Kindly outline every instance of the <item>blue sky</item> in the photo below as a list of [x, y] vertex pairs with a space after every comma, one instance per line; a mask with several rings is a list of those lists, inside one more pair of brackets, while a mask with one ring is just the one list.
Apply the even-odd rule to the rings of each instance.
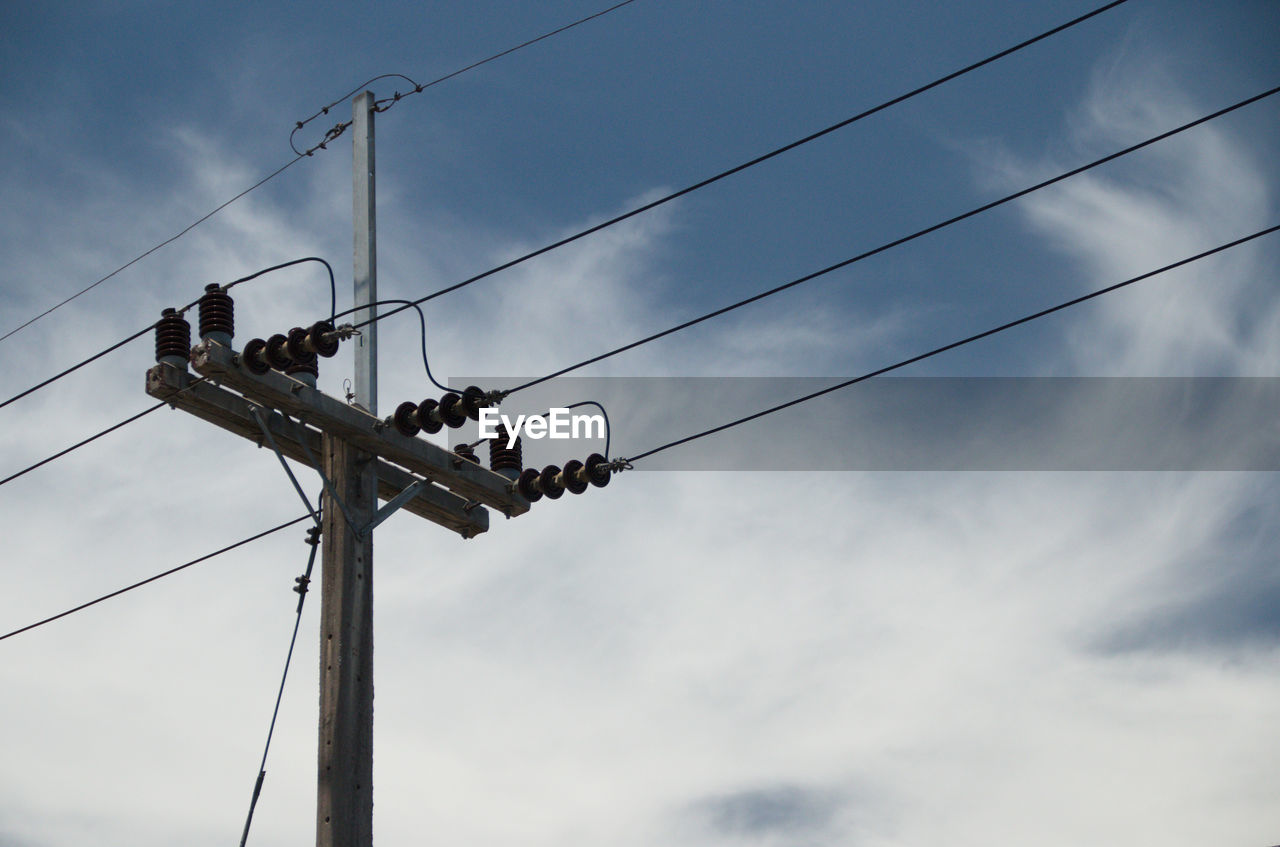
[[[376, 838], [384, 844], [432, 838], [474, 844], [868, 845], [1034, 843], [1275, 844], [1278, 624], [1276, 483], [1270, 473], [749, 472], [759, 455], [743, 448], [733, 472], [626, 473], [605, 490], [546, 504], [467, 543], [406, 514], [377, 530]], [[427, 305], [428, 345], [436, 375], [536, 376], [848, 257], [1268, 89], [1280, 78], [1275, 0], [1206, 3], [1133, 0], [1067, 33], [684, 199]], [[406, 99], [377, 117], [380, 295], [421, 296], [854, 114], [1091, 9], [1081, 2], [636, 3]], [[585, 2], [200, 7], [122, 2], [4, 7], [0, 330], [7, 330], [112, 271], [288, 161], [293, 124], [374, 74], [402, 73], [424, 82], [601, 8]], [[0, 846], [226, 844], [239, 836], [284, 654], [306, 549], [296, 528], [0, 645]], [[848, 377], [1276, 224], [1276, 104], [1270, 99], [1142, 153], [584, 372], [585, 376]], [[182, 413], [162, 411], [1, 488], [0, 631], [15, 628], [302, 514], [274, 457]], [[908, 370], [907, 376], [1277, 376], [1276, 244], [1266, 240]], [[350, 145], [346, 135], [188, 234], [0, 345], [0, 399], [106, 346], [218, 283], [309, 254], [335, 265], [340, 309], [350, 300]], [[144, 408], [151, 342], [143, 339], [1, 412], [0, 478]], [[298, 844], [313, 838], [317, 596], [309, 602], [250, 844]], [[305, 265], [237, 287], [237, 343], [324, 316], [328, 283]], [[428, 395], [413, 319], [382, 323], [381, 411]], [[614, 454], [632, 455], [692, 430], [678, 407], [615, 416]], [[347, 353], [326, 364], [320, 386], [336, 395], [352, 364]], [[318, 120], [297, 136], [306, 145], [330, 124]]]

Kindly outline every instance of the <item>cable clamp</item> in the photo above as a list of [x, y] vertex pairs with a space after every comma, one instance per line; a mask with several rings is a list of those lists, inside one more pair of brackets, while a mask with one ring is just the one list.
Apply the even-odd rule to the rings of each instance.
[[307, 593], [310, 581], [309, 577], [304, 575], [295, 578], [295, 582], [296, 584], [292, 590], [301, 596]]
[[350, 323], [345, 323], [335, 328], [333, 332], [339, 339], [344, 341], [363, 334]]
[[633, 464], [625, 458], [620, 457], [616, 458], [604, 465], [611, 473], [620, 473], [620, 472], [634, 469]]
[[321, 528], [318, 524], [308, 529], [305, 543], [311, 546], [317, 546], [320, 542]]

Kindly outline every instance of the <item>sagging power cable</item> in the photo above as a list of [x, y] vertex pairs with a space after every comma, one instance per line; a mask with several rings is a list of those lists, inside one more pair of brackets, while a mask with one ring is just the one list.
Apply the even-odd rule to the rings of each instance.
[[1276, 225], [1142, 274], [997, 326], [828, 387], [709, 429], [665, 443], [621, 461], [633, 463], [674, 447], [706, 437], [876, 377], [1039, 319], [1088, 301], [1236, 247], [1280, 230], [1280, 225]]
[[[38, 391], [156, 329], [158, 322], [153, 322], [145, 327], [49, 378], [0, 402], [0, 410], [12, 403]], [[336, 310], [336, 286], [332, 267], [324, 259], [312, 256], [289, 261], [260, 270], [221, 286], [224, 291], [242, 283], [255, 279], [268, 273], [306, 262], [315, 262], [323, 265], [327, 269], [331, 291], [331, 314]], [[175, 314], [182, 315], [199, 304], [197, 299], [178, 309], [174, 310]]]
[[[844, 128], [1015, 53], [1038, 42], [1069, 29], [1124, 3], [1129, 0], [1114, 0], [1087, 13], [912, 90], [892, 98], [843, 120], [695, 183], [543, 247], [522, 255], [481, 273], [412, 301], [419, 304], [460, 289], [651, 210]], [[374, 317], [354, 326], [358, 328], [403, 311], [407, 306]]]
[[1178, 134], [1279, 93], [1278, 86], [1138, 143], [1020, 190], [854, 256], [655, 333], [506, 390], [504, 396], [523, 390], [667, 336], [795, 287], [983, 213], [1167, 139]]
[[65, 611], [7, 633], [0, 636], [0, 641], [37, 628], [79, 612], [92, 606], [156, 581], [287, 528], [310, 518], [310, 515], [305, 514], [294, 519], [236, 542], [143, 580], [69, 609]]
[[[280, 175], [299, 161], [312, 155], [342, 134], [349, 125], [348, 121], [332, 127], [318, 144], [301, 151], [294, 147], [291, 133], [290, 144], [295, 154], [294, 158], [200, 217], [175, 234], [146, 250], [101, 278], [0, 336], [0, 343], [104, 283], [166, 246], [178, 240], [237, 201]], [[401, 77], [415, 86], [414, 93], [458, 76], [471, 70], [611, 12], [634, 1], [625, 1], [560, 27], [451, 72], [428, 83], [419, 85], [401, 74], [384, 74], [367, 81], [364, 86], [383, 78]], [[304, 121], [298, 122], [294, 132], [321, 114], [327, 114], [329, 109], [363, 89], [362, 85], [339, 100], [331, 103]], [[378, 102], [379, 111], [385, 111], [388, 100]], [[390, 101], [395, 102], [403, 98], [397, 91]]]

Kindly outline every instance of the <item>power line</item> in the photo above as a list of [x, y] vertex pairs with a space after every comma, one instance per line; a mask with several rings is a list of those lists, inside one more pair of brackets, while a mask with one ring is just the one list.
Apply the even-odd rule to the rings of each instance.
[[1140, 275], [1053, 306], [887, 366], [741, 418], [667, 443], [643, 452], [629, 459], [633, 463], [663, 451], [728, 429], [904, 367], [1049, 315], [1227, 250], [1280, 230], [1280, 225], [1276, 225]]
[[[145, 409], [91, 436], [1, 480], [0, 487], [67, 454], [131, 423], [169, 404], [167, 400]], [[179, 394], [189, 390], [196, 385], [205, 381], [209, 378], [202, 376], [177, 392]]]
[[133, 341], [149, 332], [155, 328], [155, 322], [135, 333], [115, 343], [101, 351], [53, 376], [11, 397], [0, 403], [0, 409], [51, 384], [70, 374], [84, 366]]
[[0, 481], [0, 487], [65, 455], [153, 412], [165, 406], [168, 402], [160, 402], [110, 427], [9, 476]]
[[[300, 154], [293, 142], [294, 134], [316, 118], [328, 114], [330, 109], [362, 91], [373, 82], [386, 78], [400, 78], [414, 86], [412, 90], [404, 94], [397, 91], [390, 97], [375, 101], [374, 108], [378, 111], [384, 111], [393, 104], [405, 98], [522, 49], [612, 12], [631, 3], [636, 0], [624, 1], [584, 17], [460, 68], [421, 85], [405, 75], [396, 73], [378, 75], [364, 82], [304, 120], [298, 121], [290, 137], [290, 147], [300, 155], [310, 155], [310, 152]], [[344, 130], [350, 122], [338, 125]]]
[[[327, 261], [322, 258], [314, 256], [309, 256], [278, 264], [255, 272], [226, 284], [223, 289], [228, 291], [238, 285], [272, 272], [307, 262], [313, 262], [321, 264], [327, 271], [331, 293], [330, 321], [336, 317], [336, 286], [333, 268]], [[199, 302], [197, 301], [179, 311], [184, 312]]]
[[449, 387], [439, 382], [432, 373], [429, 365], [426, 344], [426, 327], [425, 316], [420, 306], [414, 302], [402, 299], [384, 299], [365, 304], [334, 314], [333, 321], [340, 317], [370, 308], [393, 304], [402, 305], [406, 308], [412, 308], [416, 311], [420, 321], [422, 358], [428, 381], [436, 387], [445, 392], [452, 391]]
[[[57, 374], [1, 402], [0, 409], [49, 385], [146, 334], [156, 327], [156, 322], [147, 326]], [[336, 311], [336, 287], [333, 270], [327, 261], [318, 257], [306, 257], [271, 266], [223, 285], [224, 291], [268, 273], [305, 262], [316, 262], [321, 264], [327, 269], [331, 291], [331, 315]], [[176, 310], [180, 314], [184, 314], [199, 303], [198, 299]]]
[[669, 335], [810, 281], [992, 209], [1164, 140], [1280, 92], [1279, 86], [1230, 106], [1068, 171], [910, 234], [803, 276], [666, 329], [509, 389], [504, 394], [509, 395]]
[[334, 101], [326, 105], [310, 116], [297, 122], [289, 137], [289, 143], [291, 148], [297, 156], [310, 156], [318, 149], [323, 149], [328, 142], [339, 135], [350, 126], [350, 121], [343, 122], [330, 129], [321, 143], [305, 151], [299, 151], [294, 144], [293, 139], [297, 132], [313, 120], [323, 115], [327, 115], [330, 109], [346, 101], [354, 95], [364, 90], [373, 83], [382, 79], [391, 78], [399, 78], [405, 80], [415, 87], [415, 93], [423, 88], [411, 78], [399, 73], [386, 73], [372, 77]]
[[[412, 302], [419, 304], [459, 289], [588, 236], [672, 201], [862, 120], [1010, 55], [1123, 4], [1129, 0], [1114, 0], [1094, 10], [935, 80], [804, 137], [610, 219], [490, 269], [482, 273], [431, 293]], [[398, 313], [407, 306], [374, 317], [360, 324], [355, 324], [357, 328]]]
[[36, 622], [0, 636], [0, 641], [20, 634], [76, 613], [92, 606], [163, 578], [237, 548], [309, 519], [311, 515], [304, 515], [274, 527], [173, 568], [50, 617]]
[[142, 253], [93, 283], [4, 334], [0, 338], [1, 342], [100, 285], [160, 249], [177, 240], [233, 203], [277, 176], [293, 165], [302, 157], [298, 156], [259, 181], [218, 206], [179, 232]]
[[[180, 238], [224, 209], [276, 177], [305, 157], [309, 157], [318, 149], [324, 149], [328, 143], [338, 137], [351, 123], [346, 121], [330, 129], [321, 142], [311, 148], [300, 152], [294, 147], [295, 157], [269, 174], [204, 215], [175, 234], [145, 251], [96, 281], [0, 336], [1, 342], [106, 282], [133, 265]], [[423, 85], [414, 84], [416, 93], [519, 50], [625, 6], [636, 0], [625, 1], [585, 17], [456, 70]], [[296, 125], [294, 132], [321, 114], [327, 114], [328, 109], [362, 89], [362, 86]], [[412, 81], [400, 74], [384, 74], [367, 81], [366, 85], [382, 78], [399, 77]], [[403, 96], [397, 91], [391, 101], [399, 101]], [[294, 145], [290, 134], [290, 147]], [[384, 100], [375, 105], [388, 103]]]

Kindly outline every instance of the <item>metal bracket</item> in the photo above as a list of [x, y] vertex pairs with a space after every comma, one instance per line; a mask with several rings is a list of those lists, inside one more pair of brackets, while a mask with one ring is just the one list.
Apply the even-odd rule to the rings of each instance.
[[249, 411], [257, 422], [263, 434], [270, 445], [312, 518], [318, 526], [321, 520], [316, 510], [311, 504], [292, 470], [287, 463], [261, 414], [261, 409], [256, 405], [250, 404]]
[[[333, 487], [323, 471], [323, 466], [316, 458], [306, 443], [306, 438], [299, 437], [298, 441], [309, 461], [321, 478], [324, 487], [338, 507], [350, 529], [358, 535], [363, 535], [363, 531], [355, 525], [344, 502]], [[301, 424], [292, 420], [288, 415], [281, 412], [282, 418], [297, 430], [301, 428]]]
[[358, 534], [363, 537], [369, 533], [422, 491], [432, 484], [427, 480], [419, 480], [403, 490], [395, 497], [379, 508], [368, 523]]

